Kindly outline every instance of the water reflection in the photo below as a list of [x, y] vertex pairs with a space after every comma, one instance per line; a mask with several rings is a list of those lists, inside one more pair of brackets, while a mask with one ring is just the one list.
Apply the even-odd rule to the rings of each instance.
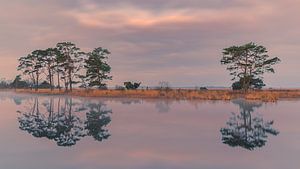
[[[20, 129], [29, 133], [33, 136], [39, 138], [47, 138], [56, 142], [58, 146], [70, 146], [75, 145], [77, 141], [84, 137], [89, 136], [93, 137], [96, 141], [101, 141], [108, 138], [110, 135], [106, 126], [110, 123], [111, 119], [110, 115], [112, 111], [106, 108], [105, 104], [100, 102], [94, 103], [90, 102], [86, 102], [78, 100], [75, 101], [71, 98], [60, 98], [49, 97], [41, 103], [39, 97], [35, 97], [29, 100], [23, 105], [30, 105], [29, 107], [25, 107], [25, 110], [17, 110], [21, 114], [18, 118], [19, 124]], [[19, 100], [14, 103], [22, 105], [23, 101]]]
[[171, 110], [171, 106], [175, 101], [171, 99], [147, 99], [129, 98], [115, 98], [113, 99], [108, 99], [108, 101], [112, 101], [123, 104], [124, 105], [134, 105], [146, 103], [149, 103], [154, 105], [156, 110], [160, 113], [167, 113]]
[[240, 110], [240, 114], [233, 113], [229, 119], [226, 127], [221, 129], [222, 137], [222, 142], [232, 147], [236, 147], [238, 146], [250, 150], [257, 148], [262, 147], [266, 144], [268, 138], [268, 134], [271, 135], [278, 135], [280, 132], [272, 128], [274, 121], [265, 121], [261, 115], [253, 116], [254, 110], [262, 106], [261, 102], [252, 101], [238, 100], [233, 101], [233, 103], [239, 106]]
[[171, 104], [174, 102], [171, 100], [160, 100], [155, 103], [155, 107], [159, 113], [168, 113], [170, 111], [171, 107]]

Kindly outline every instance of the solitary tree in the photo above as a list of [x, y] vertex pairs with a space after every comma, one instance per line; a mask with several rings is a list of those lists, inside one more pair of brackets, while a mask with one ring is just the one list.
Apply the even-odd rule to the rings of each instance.
[[232, 80], [238, 80], [240, 83], [242, 89], [246, 92], [250, 89], [252, 84], [256, 81], [261, 83], [263, 78], [263, 74], [268, 72], [273, 73], [275, 72], [273, 66], [281, 61], [278, 57], [269, 58], [271, 57], [266, 53], [268, 52], [265, 47], [251, 42], [241, 46], [232, 46], [228, 48], [223, 49], [223, 56], [221, 60], [221, 64], [227, 65], [227, 70], [229, 70], [231, 75], [233, 76]]
[[111, 68], [109, 64], [107, 62], [108, 56], [110, 53], [108, 50], [100, 47], [95, 49], [92, 52], [88, 53], [88, 58], [86, 61], [85, 59], [86, 76], [86, 80], [87, 80], [90, 87], [92, 87], [97, 86], [98, 88], [102, 88], [107, 86], [106, 85], [104, 82], [104, 80], [110, 80], [113, 78], [109, 74], [111, 70]]
[[[76, 45], [70, 42], [61, 42], [63, 43], [58, 43], [56, 46], [60, 54], [60, 66], [63, 67], [64, 70], [63, 77], [62, 77], [65, 81], [65, 85], [67, 85], [69, 85], [69, 88], [72, 91], [73, 84], [77, 82], [74, 79], [78, 77], [79, 74], [78, 73], [80, 69], [81, 69], [83, 65], [82, 64], [83, 58], [81, 57], [85, 54], [82, 52], [81, 52], [80, 48], [76, 47]], [[67, 86], [65, 86], [67, 91]]]

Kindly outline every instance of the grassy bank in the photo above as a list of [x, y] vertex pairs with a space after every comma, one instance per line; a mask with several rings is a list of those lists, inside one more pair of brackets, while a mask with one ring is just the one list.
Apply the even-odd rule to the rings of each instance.
[[67, 92], [56, 90], [52, 91], [48, 89], [39, 89], [38, 91], [23, 89], [19, 89], [15, 92], [24, 93], [41, 94], [68, 95], [84, 97], [117, 97], [140, 98], [164, 98], [182, 100], [230, 100], [238, 98], [244, 98], [248, 100], [259, 100], [263, 101], [274, 102], [279, 99], [300, 98], [300, 90], [271, 90], [251, 91], [246, 94], [244, 94], [241, 92], [229, 90], [208, 90], [204, 91], [196, 90], [187, 90], [183, 89], [171, 90], [165, 91], [167, 90], [107, 90], [87, 89], [89, 90], [81, 89], [75, 89], [71, 92], [65, 93]]

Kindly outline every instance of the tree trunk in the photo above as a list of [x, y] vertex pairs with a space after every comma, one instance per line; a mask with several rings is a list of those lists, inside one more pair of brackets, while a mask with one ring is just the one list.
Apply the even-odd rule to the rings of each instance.
[[244, 71], [244, 76], [243, 83], [244, 93], [247, 93], [248, 89], [248, 86], [246, 86], [247, 81], [246, 83], [248, 77], [247, 76], [247, 70], [248, 62], [248, 58], [246, 55], [246, 59], [245, 63], [246, 61]]
[[15, 82], [14, 86], [15, 92], [17, 90], [18, 84], [16, 83], [18, 83], [16, 79]]
[[65, 87], [65, 91], [68, 92], [68, 84], [66, 79], [64, 79]]
[[53, 85], [52, 74], [51, 69], [48, 69], [49, 76], [50, 84], [51, 91], [53, 91]]
[[52, 75], [51, 79], [52, 77], [52, 87], [51, 85], [53, 91], [55, 87], [54, 77], [54, 73], [53, 71], [51, 77]]
[[57, 72], [57, 79], [59, 91], [61, 91], [60, 83], [60, 79], [59, 72]]
[[38, 91], [39, 79], [39, 73], [37, 71], [36, 76], [36, 84], [35, 91]]
[[72, 91], [72, 71], [73, 70], [69, 69], [69, 86], [71, 93]]
[[31, 73], [31, 78], [33, 85], [31, 83], [30, 87], [32, 91], [34, 87], [33, 84], [34, 86], [36, 82], [35, 81], [34, 73], [32, 71]]

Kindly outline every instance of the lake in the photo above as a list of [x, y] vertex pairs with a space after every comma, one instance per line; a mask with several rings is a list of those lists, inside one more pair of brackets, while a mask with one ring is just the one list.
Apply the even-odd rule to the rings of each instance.
[[100, 169], [233, 169], [293, 169], [298, 168], [300, 151], [300, 100], [283, 100], [276, 103], [264, 103], [257, 101], [234, 100], [230, 101], [180, 101], [155, 99], [111, 98], [88, 98], [57, 96], [15, 94], [11, 92], [0, 92], [0, 109], [1, 114], [0, 123], [0, 168], [7, 169]]

